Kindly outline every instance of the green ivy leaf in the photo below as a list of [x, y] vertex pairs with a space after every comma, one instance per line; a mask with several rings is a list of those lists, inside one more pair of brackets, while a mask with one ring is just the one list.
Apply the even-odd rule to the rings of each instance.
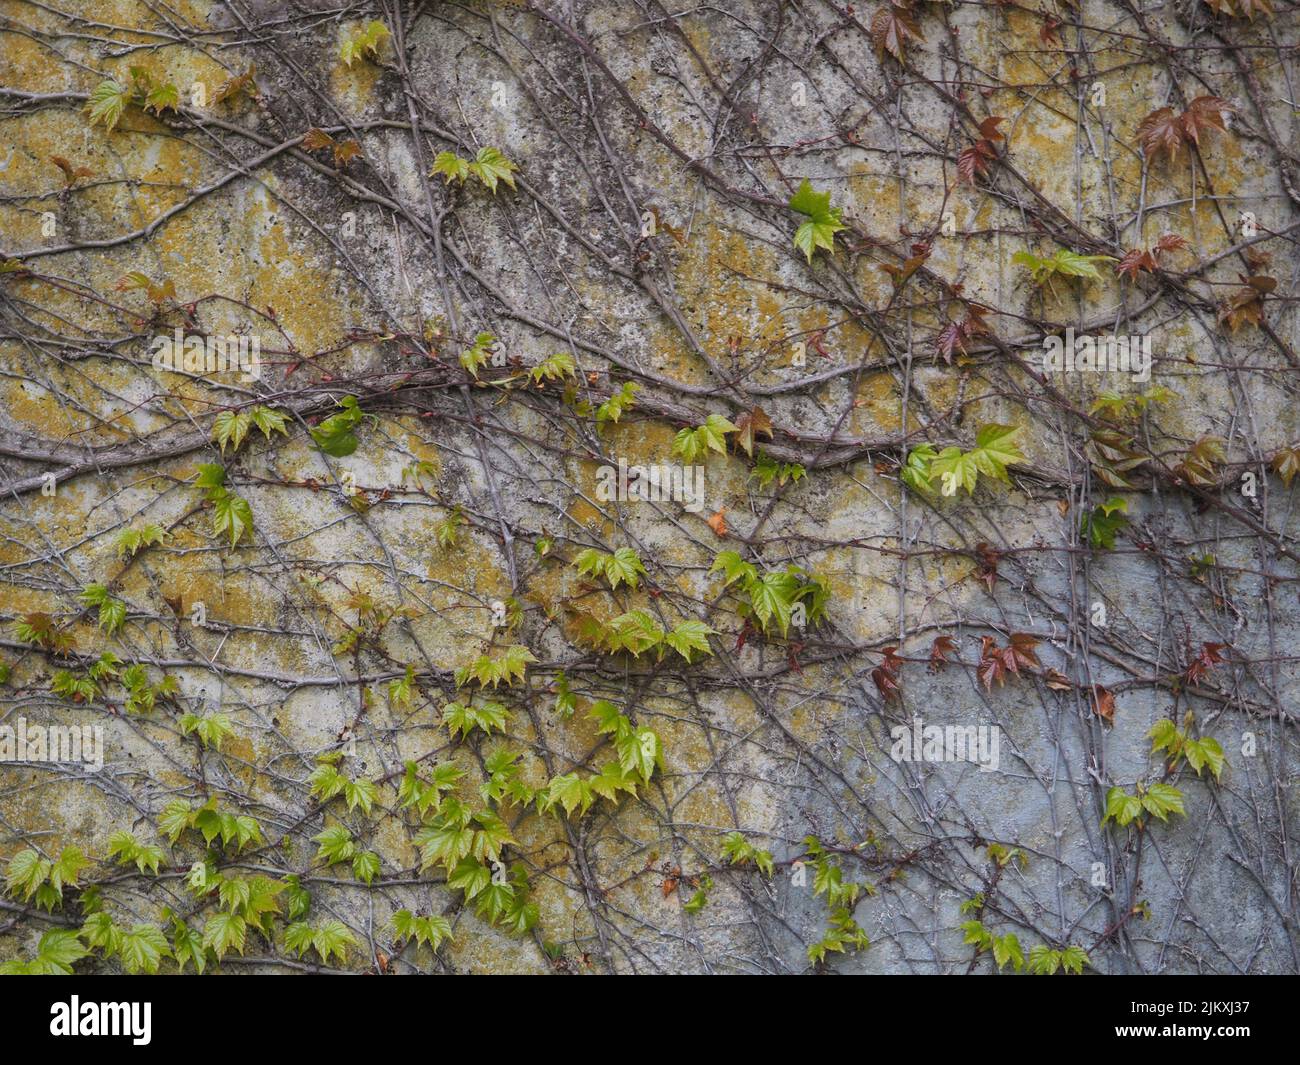
[[205, 923], [202, 942], [205, 949], [211, 949], [221, 960], [229, 950], [235, 950], [242, 956], [244, 952], [247, 927], [247, 922], [242, 916], [228, 912], [217, 912], [210, 916]]
[[138, 924], [122, 935], [118, 953], [125, 969], [130, 974], [146, 973], [152, 975], [157, 975], [162, 957], [172, 957], [172, 951], [164, 934], [159, 928], [146, 924]]
[[474, 161], [467, 165], [468, 172], [476, 176], [495, 196], [498, 181], [503, 181], [514, 190], [515, 186], [513, 174], [518, 168], [497, 149], [492, 147], [483, 147], [477, 153]]
[[810, 264], [815, 251], [819, 247], [833, 253], [833, 238], [836, 233], [846, 228], [841, 221], [841, 208], [830, 208], [830, 192], [815, 192], [808, 180], [804, 179], [796, 192], [789, 201], [789, 208], [809, 218], [797, 230], [794, 239], [795, 246], [806, 255]]
[[91, 125], [103, 123], [110, 134], [120, 119], [131, 97], [131, 91], [111, 80], [106, 80], [99, 83], [92, 92], [87, 103], [87, 109]]

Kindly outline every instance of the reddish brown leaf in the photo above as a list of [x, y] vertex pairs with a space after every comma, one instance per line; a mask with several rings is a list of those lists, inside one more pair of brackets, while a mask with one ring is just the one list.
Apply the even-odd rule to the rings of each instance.
[[937, 672], [947, 664], [947, 656], [956, 652], [957, 648], [954, 640], [948, 636], [939, 636], [934, 639], [930, 653], [929, 671], [933, 673]]
[[1137, 136], [1145, 156], [1149, 158], [1164, 150], [1171, 162], [1186, 142], [1199, 147], [1201, 134], [1209, 129], [1226, 133], [1225, 114], [1235, 109], [1220, 97], [1205, 95], [1194, 99], [1180, 116], [1171, 108], [1165, 107], [1149, 113], [1138, 126]]
[[355, 139], [334, 144], [334, 158], [336, 166], [342, 168], [351, 160], [362, 156], [362, 150]]
[[322, 130], [313, 127], [304, 134], [301, 143], [301, 147], [309, 151], [317, 150], [331, 146], [335, 143], [333, 138], [327, 133]]
[[1027, 668], [1041, 668], [1041, 664], [1037, 657], [1035, 650], [1040, 640], [1030, 634], [1022, 633], [1012, 633], [1009, 638], [1009, 645], [1008, 649], [1019, 666]]
[[55, 155], [50, 157], [50, 161], [63, 171], [66, 185], [70, 188], [79, 177], [91, 177], [92, 171], [85, 167], [74, 167], [65, 157]]
[[1069, 690], [1074, 686], [1068, 678], [1057, 670], [1053, 668], [1050, 668], [1043, 673], [1044, 680], [1048, 687], [1053, 690]]
[[728, 532], [728, 527], [725, 518], [726, 507], [721, 508], [705, 521], [718, 537], [726, 537]]
[[897, 656], [897, 646], [889, 646], [882, 649], [883, 659], [881, 665], [872, 670], [871, 676], [883, 699], [889, 699], [901, 693], [900, 672], [903, 660]]
[[1196, 684], [1201, 680], [1219, 664], [1227, 660], [1219, 653], [1229, 645], [1222, 643], [1204, 642], [1201, 650], [1193, 659], [1186, 670], [1186, 676], [1189, 683]]
[[958, 157], [957, 170], [960, 181], [974, 185], [976, 176], [985, 176], [988, 172], [988, 162], [997, 156], [990, 140], [981, 140], [962, 150]]
[[888, 52], [901, 62], [904, 58], [904, 50], [906, 41], [909, 37], [916, 41], [924, 40], [919, 26], [909, 12], [896, 7], [890, 3], [876, 11], [870, 23], [870, 36], [878, 56], [883, 59], [883, 53]]
[[755, 406], [752, 411], [739, 415], [736, 421], [737, 433], [734, 439], [739, 446], [745, 450], [746, 454], [752, 457], [755, 437], [760, 434], [772, 439], [772, 424], [770, 419], [761, 407]]
[[1272, 8], [1267, 0], [1238, 0], [1241, 15], [1252, 21], [1257, 13], [1266, 15], [1271, 18], [1274, 13]]
[[254, 97], [257, 95], [256, 86], [254, 82], [255, 66], [250, 64], [247, 70], [242, 74], [232, 77], [224, 82], [217, 91], [213, 99], [213, 103], [219, 103], [242, 92]]
[[1000, 685], [1004, 683], [1005, 677], [1005, 665], [995, 653], [993, 656], [983, 659], [977, 667], [977, 676], [984, 685], [987, 691], [991, 691], [991, 687], [995, 681]]
[[1113, 693], [1101, 685], [1094, 685], [1091, 690], [1091, 701], [1093, 710], [1096, 715], [1108, 724], [1114, 724], [1115, 706], [1115, 699]]
[[1239, 275], [1245, 285], [1219, 307], [1218, 321], [1228, 326], [1231, 332], [1235, 334], [1242, 325], [1252, 324], [1258, 327], [1263, 325], [1263, 306], [1264, 296], [1272, 291], [1277, 286], [1274, 278], [1262, 275], [1249, 276]]
[[998, 562], [1001, 554], [985, 542], [980, 542], [975, 549], [980, 561], [977, 570], [977, 576], [986, 583], [990, 594], [993, 592], [998, 573]]
[[939, 335], [937, 342], [938, 349], [948, 363], [951, 364], [954, 352], [959, 350], [965, 355], [964, 340], [961, 323], [955, 322], [949, 322], [944, 326]]
[[1162, 107], [1148, 114], [1140, 123], [1137, 130], [1137, 136], [1145, 156], [1149, 158], [1162, 150], [1166, 151], [1171, 161], [1176, 156], [1184, 138], [1183, 126], [1172, 108]]
[[1201, 133], [1208, 130], [1227, 131], [1223, 115], [1235, 109], [1221, 98], [1207, 95], [1195, 98], [1181, 117], [1181, 124], [1186, 138], [1199, 147]]
[[1122, 276], [1126, 276], [1131, 280], [1136, 280], [1137, 274], [1143, 270], [1153, 273], [1158, 267], [1157, 262], [1151, 252], [1138, 249], [1132, 249], [1123, 256], [1116, 267], [1116, 273]]
[[870, 674], [883, 699], [889, 699], [901, 693], [901, 686], [898, 682], [896, 677], [888, 672], [882, 667], [876, 667]]
[[1271, 459], [1271, 467], [1288, 489], [1297, 472], [1300, 472], [1300, 445], [1284, 448], [1276, 452]]

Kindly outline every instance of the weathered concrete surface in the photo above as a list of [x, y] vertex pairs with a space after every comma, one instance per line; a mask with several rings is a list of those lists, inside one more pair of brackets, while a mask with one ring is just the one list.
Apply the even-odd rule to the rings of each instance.
[[[200, 927], [220, 906], [182, 882], [204, 850], [192, 831], [169, 847], [157, 822], [168, 801], [219, 802], [259, 819], [268, 847], [218, 855], [226, 876], [298, 874], [314, 896], [309, 920], [339, 919], [354, 933], [350, 967], [430, 971], [804, 971], [829, 918], [805, 840], [814, 835], [869, 892], [852, 909], [871, 947], [827, 958], [845, 972], [992, 972], [994, 959], [964, 942], [962, 904], [982, 893], [984, 926], [1023, 945], [1083, 946], [1098, 973], [1296, 971], [1296, 513], [1270, 460], [1295, 441], [1295, 116], [1277, 43], [1295, 41], [1295, 13], [1249, 22], [1184, 4], [1141, 14], [1100, 2], [1056, 12], [1069, 58], [1030, 9], [920, 4], [906, 67], [872, 48], [869, 10], [728, 3], [674, 19], [656, 5], [547, 4], [550, 19], [498, 5], [432, 6], [370, 58], [343, 65], [337, 49], [381, 9], [301, 15], [185, 4], [171, 26], [137, 3], [77, 6], [94, 26], [11, 0], [1, 3], [0, 250], [28, 271], [2, 277], [3, 619], [47, 612], [74, 637], [70, 662], [5, 633], [4, 719], [100, 725], [105, 767], [0, 763], [0, 856], [80, 846], [115, 922], [157, 922], [168, 905]], [[585, 710], [607, 698], [661, 739], [664, 763], [638, 793], [564, 817], [502, 802], [538, 919], [525, 936], [492, 927], [419, 856], [420, 816], [398, 803], [404, 761], [459, 765], [463, 801], [481, 809], [485, 759], [508, 748], [530, 789], [613, 757]], [[1127, 493], [1130, 523], [1111, 552], [1079, 544], [1080, 516], [1109, 495], [1084, 456], [1100, 392], [1143, 393], [1125, 375], [1039, 375], [1042, 336], [1064, 328], [1153, 338], [1153, 384], [1177, 393], [1129, 429], [1148, 458]], [[759, 447], [809, 470], [796, 484], [762, 486], [740, 448], [707, 456], [705, 507], [599, 500], [596, 469], [607, 462], [671, 463], [678, 429], [758, 406], [776, 429]], [[799, 564], [831, 585], [825, 621], [785, 638], [746, 630], [711, 563], [726, 548], [765, 568]], [[1182, 764], [1172, 775], [1187, 811], [1144, 829], [1100, 827], [1107, 790], [1165, 778], [1147, 730], [1187, 713], [1228, 755], [1218, 783]], [[932, 502], [900, 489], [898, 465], [919, 442], [968, 447], [990, 422], [1021, 427], [1011, 482]], [[512, 643], [537, 656], [524, 683], [489, 693], [513, 711], [504, 735], [449, 741], [442, 708], [458, 697], [452, 671]], [[606, 620], [636, 608], [718, 629], [703, 661], [596, 653], [582, 643], [578, 611]], [[149, 342], [177, 328], [259, 336], [265, 365], [257, 382], [155, 371]], [[1167, 231], [1188, 241], [1139, 278], [1031, 285], [1015, 252], [1113, 254], [1150, 247]], [[889, 729], [917, 718], [1000, 729], [999, 766], [895, 761]], [[127, 715], [117, 682], [78, 705], [50, 694], [56, 670], [84, 671], [104, 649], [180, 686], [149, 715]], [[1227, 133], [1204, 132], [1198, 155], [1144, 158], [1135, 130], [1147, 112], [1212, 93], [1235, 107]], [[182, 110], [152, 115], [130, 105], [112, 133], [88, 121], [84, 97], [133, 65], [180, 90]], [[852, 225], [809, 265], [790, 240], [802, 218], [783, 205], [806, 176]], [[435, 154], [491, 146], [519, 165], [517, 190], [424, 179]], [[252, 508], [255, 532], [232, 551], [190, 481], [214, 461]], [[259, 402], [291, 412], [287, 435], [252, 433], [235, 454], [210, 443], [215, 414]], [[0, 958], [29, 958], [46, 927], [83, 918], [74, 891], [51, 918], [12, 896]], [[987, 689], [977, 675], [982, 636], [1035, 635], [1040, 664]], [[637, 549], [649, 573], [637, 591], [593, 583], [571, 564], [584, 547]], [[379, 782], [371, 814], [308, 794], [316, 757], [336, 750], [346, 776]], [[382, 860], [369, 887], [342, 865], [322, 869], [311, 836], [339, 823]], [[352, 455], [326, 456], [306, 431], [348, 394], [369, 413]], [[390, 915], [401, 908], [448, 916], [456, 934], [438, 951], [396, 944]], [[1275, 277], [1260, 326], [1217, 322], [1241, 275]], [[955, 162], [986, 116], [1004, 117], [988, 176], [960, 184]], [[988, 332], [950, 363], [935, 338], [967, 301], [987, 307]], [[113, 867], [107, 837], [122, 829], [166, 850], [159, 876]], [[298, 964], [278, 918], [225, 968]], [[1178, 462], [1206, 434], [1223, 438], [1227, 456], [1204, 487], [1179, 483]], [[91, 582], [108, 582], [130, 616], [110, 638], [76, 597]], [[513, 364], [466, 377], [457, 358], [481, 331], [498, 337]], [[181, 714], [226, 713], [234, 730], [217, 752], [180, 733]], [[775, 859], [773, 877], [721, 860], [722, 837], [735, 829]], [[576, 386], [526, 387], [520, 376], [558, 350], [576, 360]], [[295, 142], [313, 126], [362, 149], [346, 167]], [[905, 657], [901, 695], [884, 702], [871, 674], [894, 643]], [[368, 602], [398, 613], [360, 646], [338, 648]], [[167, 540], [123, 561], [117, 536], [154, 522]], [[631, 379], [638, 405], [612, 425], [592, 409]], [[1245, 261], [1240, 212], [1253, 211], [1269, 263]], [[1231, 647], [1188, 691], [1188, 667], [1207, 642]], [[897, 290], [888, 273], [931, 241], [925, 268]], [[176, 291], [158, 302], [118, 281], [133, 271]], [[219, 86], [252, 65], [257, 89], [214, 102]], [[553, 708], [561, 669], [580, 700], [571, 718]], [[418, 681], [409, 707], [387, 695], [410, 664]], [[458, 506], [466, 521], [453, 547], [440, 544], [439, 527]], [[955, 639], [951, 664], [926, 670], [933, 639]], [[1115, 695], [1113, 723], [1094, 714], [1094, 685]], [[495, 603], [521, 611], [510, 631], [493, 625]], [[119, 968], [99, 951], [79, 967]], [[685, 907], [709, 877], [703, 910]], [[726, 537], [706, 522], [725, 507]]]

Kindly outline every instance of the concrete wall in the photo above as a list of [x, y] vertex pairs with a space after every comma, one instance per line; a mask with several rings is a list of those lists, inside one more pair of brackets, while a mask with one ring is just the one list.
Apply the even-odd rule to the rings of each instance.
[[[1294, 10], [1244, 20], [1199, 4], [913, 5], [902, 62], [872, 42], [877, 6], [725, 2], [677, 16], [657, 3], [437, 4], [347, 8], [240, 4], [43, 6], [0, 2], [0, 256], [19, 260], [0, 280], [0, 561], [4, 724], [82, 724], [102, 729], [104, 764], [0, 762], [0, 857], [79, 846], [116, 924], [161, 923], [166, 906], [200, 930], [221, 902], [184, 884], [205, 849], [194, 831], [168, 845], [158, 817], [177, 798], [257, 817], [266, 843], [212, 853], [223, 876], [298, 876], [313, 896], [309, 922], [342, 921], [356, 939], [343, 966], [399, 972], [994, 972], [995, 958], [964, 942], [966, 920], [1030, 948], [1082, 946], [1095, 972], [1295, 972], [1297, 968], [1296, 512], [1272, 460], [1296, 441], [1296, 140]], [[538, 919], [522, 936], [493, 925], [419, 857], [420, 817], [397, 796], [404, 761], [460, 766], [459, 796], [473, 809], [500, 809]], [[587, 711], [604, 698], [661, 741], [663, 762], [637, 791], [565, 816], [482, 796], [491, 755], [508, 749], [528, 790], [570, 773], [595, 774], [615, 755]], [[598, 498], [601, 465], [671, 463], [679, 429], [757, 409], [774, 427], [758, 448], [807, 476], [764, 487], [736, 440], [704, 457], [704, 506]], [[824, 618], [782, 635], [753, 631], [711, 567], [718, 551], [735, 550], [762, 572], [797, 564], [831, 587]], [[900, 487], [900, 465], [919, 443], [970, 448], [989, 423], [1019, 427], [1009, 481], [932, 499]], [[582, 621], [637, 610], [711, 625], [710, 655], [601, 653], [583, 643]], [[511, 710], [504, 733], [450, 737], [442, 712], [459, 698], [453, 671], [517, 643], [535, 656], [523, 681], [473, 696]], [[156, 370], [150, 345], [179, 327], [188, 334], [256, 336], [263, 361], [257, 379]], [[1152, 376], [1042, 371], [1043, 339], [1064, 332], [1150, 337]], [[1123, 256], [1168, 232], [1186, 240], [1137, 277], [1032, 282], [1015, 253]], [[1085, 445], [1105, 424], [1099, 395], [1142, 396], [1158, 385], [1174, 393], [1122, 427], [1140, 458], [1122, 491], [1103, 483]], [[890, 730], [915, 722], [997, 729], [997, 765], [896, 759]], [[78, 703], [51, 693], [52, 678], [110, 651], [178, 690], [141, 715], [111, 679]], [[51, 914], [13, 892], [2, 901], [0, 959], [29, 959], [47, 928], [81, 926], [86, 907], [74, 887]], [[850, 910], [871, 946], [808, 959], [831, 919], [807, 836], [863, 891]], [[1142, 118], [1205, 95], [1232, 106], [1224, 125], [1169, 155], [1142, 151]], [[85, 113], [90, 93], [135, 66], [178, 90], [177, 107], [148, 113], [132, 102], [110, 133]], [[791, 241], [803, 218], [785, 205], [805, 177], [841, 211], [846, 229], [809, 262]], [[232, 550], [193, 481], [200, 463], [221, 463], [256, 525]], [[517, 163], [516, 188], [426, 179], [436, 155], [489, 147]], [[1186, 815], [1101, 828], [1108, 790], [1176, 786]], [[1148, 731], [1163, 718], [1222, 745], [1221, 776], [1151, 754]], [[324, 967], [283, 945], [287, 914], [222, 962], [228, 972]], [[317, 861], [313, 836], [339, 823], [382, 862], [372, 884]], [[371, 813], [311, 797], [308, 775], [333, 751], [344, 775], [378, 784]], [[633, 591], [580, 575], [573, 561], [587, 547], [636, 549], [648, 573]], [[287, 412], [286, 432], [216, 448], [214, 418], [260, 404]], [[366, 413], [353, 454], [325, 455], [308, 431], [350, 394]], [[1035, 637], [1036, 660], [987, 689], [978, 674], [984, 637], [1004, 648], [1013, 632]], [[437, 951], [395, 942], [392, 913], [445, 914], [455, 935]], [[1089, 548], [1080, 517], [1118, 494], [1130, 519], [1111, 550]], [[157, 875], [108, 861], [108, 837], [123, 829], [165, 850]], [[127, 622], [109, 637], [77, 595], [97, 581], [128, 606]], [[12, 624], [39, 613], [72, 637], [64, 655], [19, 639]], [[183, 732], [183, 714], [225, 713], [233, 730], [216, 751]], [[975, 302], [988, 328], [946, 359], [937, 338]], [[468, 376], [458, 358], [483, 331], [500, 339], [505, 362]], [[344, 64], [338, 50], [376, 17], [391, 31], [375, 55]], [[772, 854], [772, 875], [721, 858], [730, 831]], [[871, 676], [890, 645], [901, 649], [901, 691], [886, 700]], [[577, 377], [535, 385], [526, 373], [556, 351], [572, 357]], [[1180, 463], [1205, 435], [1225, 446], [1197, 484]], [[959, 180], [958, 159], [1002, 116], [974, 183]], [[361, 151], [346, 164], [299, 141], [313, 127]], [[152, 523], [167, 539], [123, 559], [118, 536]], [[593, 412], [628, 380], [637, 403], [613, 425]], [[1247, 276], [1276, 280], [1260, 305], [1241, 293]], [[571, 717], [555, 709], [561, 670], [578, 701]], [[953, 639], [947, 666], [926, 668], [934, 639]], [[412, 667], [409, 705], [387, 691]], [[438, 538], [450, 515], [464, 516], [453, 546]], [[100, 949], [77, 968], [122, 968]]]

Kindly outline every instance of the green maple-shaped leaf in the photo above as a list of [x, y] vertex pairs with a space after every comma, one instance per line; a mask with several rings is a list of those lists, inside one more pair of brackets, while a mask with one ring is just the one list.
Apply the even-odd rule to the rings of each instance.
[[237, 411], [227, 410], [216, 414], [213, 425], [213, 438], [218, 443], [223, 455], [226, 445], [230, 444], [233, 450], [237, 450], [253, 424], [252, 412], [248, 410]]
[[171, 952], [178, 965], [178, 970], [183, 974], [186, 964], [192, 964], [198, 974], [202, 975], [207, 965], [207, 950], [203, 945], [201, 935], [179, 919], [174, 919], [171, 928]]
[[1090, 963], [1087, 952], [1079, 945], [1070, 945], [1060, 952], [1061, 964], [1065, 972], [1077, 975], [1081, 974], [1083, 966]]
[[371, 20], [362, 27], [354, 29], [341, 43], [339, 53], [340, 59], [348, 66], [358, 59], [368, 57], [377, 59], [383, 42], [390, 37], [390, 31], [381, 20]]
[[917, 446], [909, 451], [906, 461], [901, 471], [901, 476], [904, 483], [922, 495], [927, 497], [933, 495], [932, 475], [931, 471], [933, 461], [938, 457], [938, 453], [932, 445], [925, 443]]
[[1020, 431], [1019, 427], [996, 424], [982, 426], [977, 435], [976, 447], [971, 453], [980, 472], [988, 476], [1005, 482], [1009, 481], [1006, 471], [1007, 465], [1024, 462], [1024, 457], [1012, 442], [1015, 437]]
[[638, 773], [647, 784], [656, 766], [662, 763], [662, 746], [658, 735], [648, 727], [643, 727], [616, 741], [615, 745], [621, 767], [627, 774]]
[[1031, 278], [1037, 285], [1050, 284], [1055, 276], [1076, 277], [1091, 280], [1101, 280], [1101, 275], [1097, 268], [1096, 263], [1117, 261], [1112, 256], [1100, 255], [1080, 255], [1066, 249], [1058, 249], [1051, 257], [1041, 258], [1027, 251], [1016, 252], [1011, 259], [1014, 263], [1025, 266], [1030, 272]]
[[664, 636], [664, 642], [679, 654], [689, 663], [692, 658], [692, 653], [697, 651], [707, 655], [712, 653], [707, 638], [716, 631], [705, 623], [697, 620], [686, 620], [678, 624]]
[[213, 950], [220, 960], [228, 951], [234, 950], [243, 955], [247, 929], [247, 920], [238, 914], [226, 912], [218, 912], [209, 917], [205, 923], [202, 941], [204, 948]]
[[509, 710], [498, 702], [489, 702], [478, 706], [450, 703], [444, 709], [444, 722], [452, 734], [464, 739], [475, 727], [489, 736], [494, 730], [503, 731], [510, 714]]
[[726, 455], [726, 435], [737, 431], [738, 427], [725, 417], [717, 414], [709, 414], [703, 424], [693, 429], [685, 428], [679, 431], [674, 440], [673, 452], [683, 458], [686, 463], [693, 463], [711, 450]]
[[615, 550], [604, 562], [604, 573], [613, 589], [617, 589], [620, 583], [626, 583], [633, 589], [637, 588], [640, 577], [646, 575], [646, 570], [638, 554], [631, 548], [623, 547]]
[[216, 489], [212, 499], [213, 511], [213, 532], [214, 536], [228, 535], [232, 549], [247, 534], [251, 534], [253, 523], [251, 508], [247, 500], [222, 489]]
[[67, 975], [72, 973], [71, 965], [76, 961], [89, 955], [90, 951], [79, 941], [76, 931], [64, 929], [54, 929], [43, 934], [38, 945], [37, 955], [25, 971], [30, 975]]
[[766, 631], [771, 620], [775, 619], [783, 637], [787, 634], [799, 585], [797, 577], [788, 571], [772, 571], [751, 582], [748, 589], [750, 605], [762, 628]]
[[655, 619], [645, 610], [634, 610], [625, 613], [611, 620], [608, 627], [608, 646], [611, 652], [626, 650], [636, 658], [642, 653], [659, 645], [664, 640], [664, 631]]
[[571, 816], [576, 809], [581, 815], [588, 810], [594, 800], [591, 786], [579, 773], [575, 772], [552, 778], [539, 797], [541, 808], [545, 813], [558, 805], [563, 808], [566, 816]]
[[1141, 814], [1143, 807], [1141, 800], [1136, 796], [1126, 792], [1118, 786], [1108, 789], [1106, 800], [1106, 812], [1102, 821], [1103, 826], [1108, 820], [1114, 819], [1121, 827], [1127, 826], [1135, 818]]
[[474, 841], [474, 831], [465, 824], [439, 818], [419, 832], [414, 839], [415, 844], [421, 848], [421, 869], [439, 864], [448, 870], [453, 869], [461, 860], [469, 855]]
[[276, 431], [288, 436], [287, 423], [288, 414], [284, 411], [259, 404], [253, 407], [250, 413], [254, 424], [258, 429], [262, 431], [266, 439], [270, 440], [272, 433]]
[[286, 918], [290, 921], [296, 920], [304, 915], [310, 910], [311, 902], [311, 894], [302, 887], [298, 874], [289, 874], [284, 879], [287, 905]]
[[1222, 746], [1211, 737], [1205, 737], [1198, 740], [1189, 741], [1185, 744], [1184, 751], [1188, 762], [1199, 776], [1202, 768], [1208, 767], [1216, 780], [1219, 778], [1226, 761]]
[[788, 204], [791, 209], [806, 216], [808, 220], [800, 225], [794, 237], [795, 247], [804, 252], [810, 264], [817, 247], [833, 252], [833, 238], [836, 233], [846, 228], [841, 221], [841, 208], [830, 208], [830, 192], [815, 192], [808, 180], [804, 179]]
[[503, 181], [514, 190], [515, 184], [513, 173], [519, 168], [496, 148], [484, 147], [478, 151], [474, 160], [467, 165], [468, 172], [476, 176], [494, 195], [499, 181]]
[[637, 792], [637, 778], [623, 769], [622, 765], [617, 762], [609, 762], [603, 766], [600, 774], [588, 778], [587, 783], [592, 793], [611, 802], [617, 802], [619, 792], [626, 792], [634, 796]]
[[341, 825], [329, 826], [311, 839], [318, 845], [317, 860], [321, 860], [330, 865], [351, 860], [356, 855], [356, 846], [348, 829]]
[[159, 831], [168, 838], [170, 843], [174, 844], [181, 833], [192, 825], [193, 812], [191, 806], [182, 800], [174, 800], [163, 809], [158, 820]]
[[492, 880], [492, 871], [478, 859], [466, 858], [458, 863], [448, 876], [447, 883], [449, 887], [463, 891], [467, 899], [471, 899], [489, 887]]
[[450, 151], [442, 151], [436, 156], [430, 176], [443, 175], [445, 183], [449, 184], [454, 180], [462, 182], [468, 177], [470, 164], [468, 160]]
[[346, 960], [348, 948], [356, 945], [355, 936], [347, 927], [337, 920], [328, 920], [315, 929], [312, 939], [312, 945], [323, 963], [328, 963], [332, 954], [337, 956], [341, 962]]
[[130, 931], [123, 934], [118, 949], [118, 953], [128, 974], [146, 973], [157, 975], [162, 957], [172, 957], [171, 948], [162, 930], [149, 924], [137, 924]]
[[724, 573], [725, 579], [724, 587], [729, 586], [739, 580], [743, 585], [747, 585], [757, 577], [757, 570], [751, 563], [744, 561], [736, 551], [725, 550], [718, 553], [709, 572], [711, 574], [720, 570]]
[[28, 848], [20, 851], [11, 858], [6, 869], [6, 883], [8, 894], [15, 896], [20, 894], [24, 901], [29, 900], [49, 876], [53, 864], [40, 855], [36, 850]]
[[341, 410], [320, 422], [318, 426], [311, 429], [311, 435], [323, 452], [337, 458], [346, 457], [354, 453], [359, 445], [359, 440], [353, 430], [365, 417], [354, 396], [348, 395], [338, 402]]
[[372, 781], [361, 779], [348, 779], [345, 783], [343, 792], [349, 811], [360, 807], [363, 813], [369, 814], [377, 795], [377, 787]]
[[939, 478], [942, 495], [953, 496], [963, 487], [968, 493], [973, 493], [978, 480], [979, 468], [971, 452], [963, 453], [960, 448], [950, 446], [945, 448], [934, 458], [929, 467], [930, 476]]
[[224, 738], [234, 732], [228, 715], [215, 712], [201, 717], [192, 713], [183, 714], [178, 723], [184, 735], [196, 734], [205, 748], [212, 748], [219, 751]]
[[590, 719], [596, 722], [596, 730], [598, 734], [618, 736], [624, 734], [631, 729], [631, 724], [628, 718], [620, 712], [616, 706], [607, 700], [598, 700], [593, 705], [588, 715]]
[[995, 962], [1000, 970], [1009, 962], [1012, 963], [1016, 971], [1024, 969], [1024, 958], [1021, 946], [1015, 934], [1009, 932], [1004, 935], [993, 940], [992, 946]]
[[179, 91], [176, 85], [169, 83], [165, 83], [151, 88], [147, 93], [145, 99], [145, 109], [160, 115], [163, 110], [178, 110], [179, 100]]
[[474, 832], [471, 849], [472, 855], [482, 861], [488, 862], [499, 859], [501, 850], [505, 846], [516, 842], [504, 820], [489, 810], [481, 810], [473, 816], [478, 827]]
[[120, 119], [130, 99], [131, 91], [111, 80], [106, 80], [99, 83], [92, 92], [87, 103], [87, 107], [91, 126], [102, 122], [110, 134]]
[[977, 435], [976, 447], [965, 452], [954, 446], [946, 447], [928, 462], [928, 479], [939, 478], [942, 495], [953, 496], [962, 488], [969, 494], [974, 492], [980, 474], [1005, 482], [1009, 481], [1006, 469], [1007, 465], [1024, 461], [1024, 457], [1011, 441], [1020, 431], [1018, 427], [995, 424], [982, 426]]
[[1158, 782], [1150, 786], [1141, 796], [1141, 803], [1144, 809], [1162, 821], [1166, 821], [1170, 812], [1185, 816], [1183, 797], [1180, 791], [1171, 785]]

